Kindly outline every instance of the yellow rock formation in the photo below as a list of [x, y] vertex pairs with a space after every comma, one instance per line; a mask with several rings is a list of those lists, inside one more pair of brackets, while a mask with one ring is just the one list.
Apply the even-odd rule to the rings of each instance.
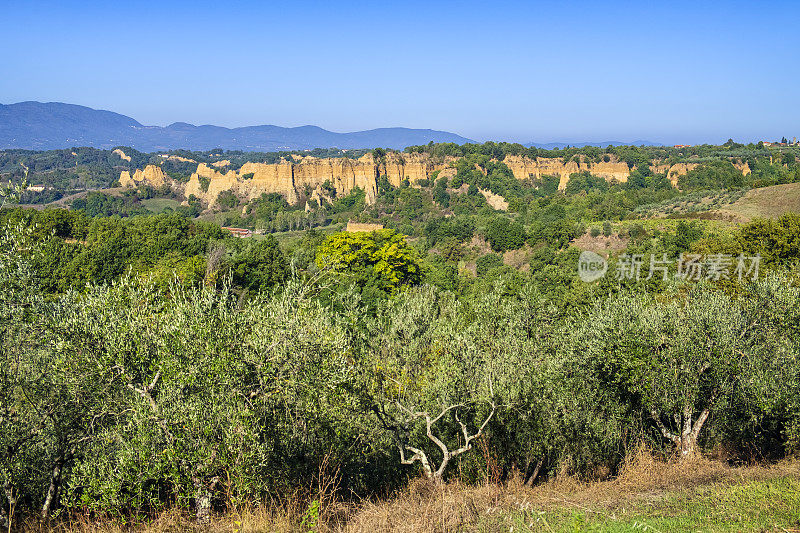
[[480, 189], [478, 190], [485, 198], [487, 202], [493, 209], [506, 211], [508, 208], [508, 203], [503, 196], [495, 194], [488, 190]]
[[181, 157], [181, 156], [165, 154], [159, 154], [160, 156], [166, 160], [184, 162], [195, 163], [196, 161], [192, 159]]
[[614, 160], [607, 162], [602, 162], [589, 164], [584, 160], [579, 164], [574, 161], [564, 162], [559, 158], [541, 158], [533, 159], [520, 156], [508, 155], [503, 161], [509, 168], [517, 179], [539, 179], [543, 176], [556, 176], [560, 178], [559, 187], [560, 191], [565, 188], [571, 174], [588, 170], [592, 175], [603, 178], [609, 181], [614, 180], [621, 182], [626, 182], [630, 173], [627, 163]]
[[[214, 207], [220, 192], [229, 190], [245, 201], [260, 197], [264, 193], [279, 193], [292, 205], [310, 198], [318, 200], [329, 197], [322, 187], [327, 181], [339, 197], [347, 194], [357, 187], [364, 189], [367, 203], [374, 203], [377, 195], [378, 182], [382, 175], [394, 186], [399, 186], [405, 179], [412, 183], [431, 178], [434, 172], [439, 172], [438, 177], [451, 177], [455, 175], [454, 158], [434, 160], [426, 154], [390, 152], [376, 161], [370, 152], [359, 158], [322, 158], [295, 156], [277, 163], [247, 162], [238, 170], [225, 170], [228, 161], [218, 161], [209, 165], [201, 163], [185, 184], [167, 177], [158, 165], [149, 165], [132, 173], [124, 170], [120, 176], [120, 185], [131, 187], [147, 184], [157, 188], [166, 184], [187, 196], [193, 195]], [[518, 180], [537, 179], [550, 175], [559, 177], [559, 189], [564, 190], [572, 174], [585, 171], [609, 181], [626, 182], [630, 174], [628, 164], [612, 157], [609, 162], [569, 161], [565, 163], [559, 158], [530, 158], [508, 154], [503, 161]], [[655, 172], [666, 172], [673, 185], [677, 184], [678, 177], [696, 167], [696, 163], [678, 163], [671, 166], [660, 162], [653, 162], [649, 168]], [[745, 176], [751, 172], [746, 163], [736, 163]], [[207, 179], [208, 187], [204, 190], [203, 184]]]
[[676, 163], [670, 167], [667, 173], [667, 178], [672, 182], [673, 186], [677, 186], [678, 178], [686, 174], [698, 166], [698, 164], [694, 163]]
[[347, 232], [370, 232], [377, 231], [383, 229], [383, 224], [361, 223], [348, 221], [346, 229]]
[[117, 155], [123, 160], [131, 162], [131, 157], [125, 154], [121, 149], [118, 148], [114, 150], [113, 149], [112, 153]]
[[155, 165], [147, 165], [144, 170], [140, 169], [136, 169], [132, 177], [129, 171], [122, 171], [119, 179], [121, 187], [136, 187], [142, 185], [147, 185], [158, 188], [169, 182], [172, 187], [173, 181], [167, 177], [159, 166]]

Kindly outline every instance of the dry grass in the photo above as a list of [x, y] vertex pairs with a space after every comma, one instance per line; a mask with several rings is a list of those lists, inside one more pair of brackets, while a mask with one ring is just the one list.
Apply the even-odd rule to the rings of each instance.
[[739, 222], [747, 222], [755, 218], [776, 218], [788, 212], [800, 212], [800, 183], [792, 183], [788, 184], [778, 185], [752, 189], [741, 198], [729, 206], [720, 209], [715, 212], [724, 218]]
[[599, 235], [593, 238], [588, 231], [572, 241], [571, 244], [581, 250], [586, 250], [594, 252], [606, 257], [611, 253], [616, 253], [622, 251], [628, 246], [631, 239], [615, 234], [609, 236]]
[[32, 521], [26, 529], [30, 531], [52, 530], [73, 533], [119, 533], [131, 531], [146, 533], [181, 531], [284, 532], [405, 533], [469, 531], [507, 531], [510, 516], [539, 516], [548, 530], [554, 530], [545, 519], [555, 520], [548, 513], [561, 514], [575, 512], [587, 516], [607, 517], [631, 509], [658, 505], [670, 497], [687, 497], [696, 491], [719, 490], [749, 483], [781, 479], [800, 479], [800, 461], [788, 460], [772, 465], [729, 467], [726, 463], [705, 459], [665, 462], [656, 459], [643, 448], [631, 456], [615, 479], [596, 482], [584, 482], [567, 475], [558, 475], [535, 487], [525, 487], [518, 477], [502, 485], [465, 486], [456, 482], [439, 487], [423, 479], [416, 480], [392, 499], [348, 504], [335, 502], [328, 498], [322, 506], [319, 521], [309, 509], [308, 498], [296, 498], [287, 503], [244, 509], [217, 518], [208, 526], [197, 525], [187, 514], [176, 512], [165, 513], [149, 523], [131, 525], [116, 521], [101, 521], [78, 518], [47, 528]]
[[423, 489], [423, 481], [418, 482], [393, 501], [364, 504], [347, 523], [343, 531], [355, 533], [409, 532], [492, 531], [486, 522], [487, 517], [534, 510], [543, 511], [562, 509], [601, 514], [612, 512], [620, 507], [655, 501], [677, 491], [689, 491], [697, 487], [720, 484], [732, 484], [790, 476], [800, 478], [800, 462], [785, 462], [772, 466], [753, 466], [732, 468], [723, 463], [704, 459], [682, 462], [665, 462], [657, 460], [645, 450], [641, 450], [628, 460], [619, 476], [608, 481], [586, 483], [568, 475], [561, 475], [533, 488], [525, 487], [519, 479], [514, 479], [502, 486], [490, 485], [466, 487], [453, 483], [441, 488], [431, 487]]

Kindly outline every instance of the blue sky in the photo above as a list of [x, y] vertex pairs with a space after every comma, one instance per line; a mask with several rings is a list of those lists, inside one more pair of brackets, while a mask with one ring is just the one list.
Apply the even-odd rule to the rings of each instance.
[[392, 126], [446, 129], [471, 138], [520, 141], [647, 140], [669, 143], [690, 143], [800, 136], [800, 1], [746, 2], [412, 2], [398, 3], [178, 1], [107, 3], [77, 2], [22, 2], [2, 0], [0, 104], [29, 100], [69, 102], [126, 114], [145, 124], [164, 125], [177, 121], [228, 126], [271, 124], [286, 126], [313, 124], [338, 132]]

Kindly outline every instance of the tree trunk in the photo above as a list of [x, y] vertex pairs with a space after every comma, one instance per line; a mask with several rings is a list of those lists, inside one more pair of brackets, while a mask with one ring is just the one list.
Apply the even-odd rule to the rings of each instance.
[[524, 482], [524, 485], [528, 487], [532, 487], [534, 483], [537, 478], [543, 463], [544, 457], [540, 457], [533, 471]]
[[10, 480], [6, 480], [4, 483], [4, 491], [8, 504], [8, 513], [7, 515], [4, 507], [0, 508], [0, 526], [7, 530], [10, 533], [13, 521], [14, 510], [16, 506], [17, 498], [14, 493]]
[[60, 482], [61, 471], [63, 466], [63, 460], [59, 459], [54, 466], [51, 475], [50, 482], [42, 509], [41, 514], [41, 518], [44, 522], [49, 518], [50, 512], [55, 502]]
[[[472, 449], [471, 441], [480, 437], [496, 411], [496, 404], [491, 400], [492, 410], [475, 434], [470, 435], [466, 425], [460, 420], [456, 411], [454, 416], [461, 428], [464, 439], [464, 443], [460, 448], [450, 451], [446, 444], [433, 433], [433, 426], [449, 412], [463, 406], [463, 404], [455, 404], [443, 409], [437, 417], [433, 418], [426, 412], [415, 412], [396, 402], [399, 409], [409, 415], [407, 422], [421, 418], [425, 419], [427, 437], [442, 451], [442, 460], [439, 466], [435, 471], [426, 454], [422, 450], [400, 443], [399, 447], [402, 464], [412, 464], [416, 461], [420, 461], [427, 478], [432, 480], [437, 485], [443, 484], [443, 474], [450, 460]], [[414, 453], [411, 458], [405, 459], [404, 448]]]
[[697, 452], [697, 441], [701, 430], [709, 415], [709, 408], [703, 410], [694, 422], [692, 421], [693, 407], [688, 405], [683, 408], [683, 413], [674, 413], [673, 419], [678, 429], [678, 433], [673, 433], [665, 426], [661, 420], [660, 414], [655, 410], [651, 410], [651, 415], [665, 438], [673, 442], [681, 459], [690, 459], [696, 456]]
[[220, 478], [214, 477], [208, 484], [199, 478], [194, 478], [195, 492], [196, 518], [199, 523], [206, 524], [210, 523], [211, 515], [212, 493], [215, 488]]

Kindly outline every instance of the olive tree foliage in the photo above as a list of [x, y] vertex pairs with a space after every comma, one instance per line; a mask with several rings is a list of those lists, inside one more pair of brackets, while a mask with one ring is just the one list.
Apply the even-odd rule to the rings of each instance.
[[496, 405], [492, 390], [493, 368], [486, 355], [458, 324], [459, 303], [448, 294], [440, 295], [430, 286], [410, 290], [387, 304], [372, 325], [369, 349], [373, 367], [368, 400], [386, 430], [393, 435], [399, 459], [402, 464], [420, 463], [424, 475], [435, 482], [441, 483], [449, 461], [472, 449], [474, 440], [481, 435], [496, 411]]
[[290, 489], [296, 479], [307, 479], [326, 452], [343, 465], [365, 459], [348, 451], [361, 445], [358, 415], [353, 413], [347, 387], [355, 370], [346, 335], [332, 314], [305, 296], [303, 287], [293, 282], [277, 298], [256, 300], [241, 307], [228, 291], [199, 290], [181, 293], [161, 308], [146, 307], [151, 289], [121, 285], [99, 288], [82, 297], [82, 304], [64, 323], [63, 337], [75, 339], [64, 358], [86, 358], [85, 339], [99, 348], [89, 357], [107, 372], [107, 380], [117, 383], [125, 404], [124, 419], [109, 425], [104, 435], [83, 449], [84, 458], [74, 466], [66, 504], [96, 510], [149, 510], [174, 503], [195, 509], [199, 519], [206, 519], [214, 502], [229, 498], [231, 504], [261, 497], [273, 491]]
[[721, 435], [735, 448], [754, 447], [766, 453], [783, 452], [797, 448], [800, 443], [800, 289], [795, 279], [775, 274], [747, 286], [740, 300], [746, 319], [753, 324], [750, 333], [750, 345], [766, 350], [762, 358], [749, 358], [741, 362], [741, 374], [733, 409], [728, 409], [718, 417]]
[[195, 510], [199, 520], [206, 520], [214, 506], [257, 501], [270, 494], [279, 495], [312, 478], [324, 457], [341, 467], [349, 488], [362, 490], [383, 476], [380, 446], [374, 446], [374, 421], [357, 410], [352, 384], [360, 366], [339, 318], [309, 296], [309, 287], [291, 280], [282, 294], [240, 302], [226, 287], [189, 290], [176, 285], [167, 298], [151, 284], [129, 278], [44, 301], [27, 282], [34, 279], [23, 259], [24, 239], [18, 234], [3, 239], [0, 273], [6, 289], [0, 297], [3, 324], [0, 405], [2, 450], [3, 520], [7, 522], [15, 501], [24, 501], [28, 515], [36, 507], [45, 520], [57, 512], [85, 511], [100, 514], [150, 513], [174, 505]]
[[[606, 435], [610, 442], [618, 439], [623, 429], [654, 428], [683, 458], [698, 453], [698, 442], [711, 420], [714, 427], [709, 433], [719, 435], [728, 413], [747, 411], [756, 417], [771, 416], [790, 399], [780, 393], [787, 385], [786, 379], [797, 372], [797, 335], [790, 330], [789, 322], [778, 323], [775, 316], [766, 315], [749, 300], [736, 300], [713, 288], [701, 286], [657, 298], [643, 294], [623, 294], [600, 303], [580, 321], [576, 321], [564, 369], [586, 382], [579, 392], [587, 419], [615, 429]], [[782, 280], [771, 280], [752, 288], [758, 294], [770, 293], [797, 313], [797, 292]]]
[[27, 391], [27, 385], [35, 384], [40, 377], [26, 372], [22, 360], [27, 351], [35, 344], [39, 332], [31, 325], [31, 318], [41, 301], [35, 289], [36, 283], [35, 275], [25, 258], [32, 253], [34, 246], [30, 229], [6, 227], [0, 234], [0, 486], [0, 528], [9, 528], [21, 492], [17, 487], [18, 483], [38, 478], [28, 467], [28, 459], [33, 442], [44, 429], [46, 422], [42, 413], [33, 413], [20, 407], [20, 399]]
[[491, 446], [504, 454], [500, 461], [527, 470], [546, 454], [545, 431], [541, 423], [545, 402], [533, 392], [539, 387], [543, 355], [537, 348], [553, 325], [546, 322], [547, 310], [538, 295], [528, 294], [508, 299], [502, 279], [492, 291], [470, 303], [460, 301], [451, 294], [426, 286], [410, 289], [385, 305], [369, 328], [368, 352], [371, 380], [364, 389], [379, 420], [393, 438], [398, 460], [403, 464], [419, 463], [423, 475], [437, 483], [441, 483], [453, 458], [475, 465], [475, 454], [468, 454], [479, 438], [491, 442]]

